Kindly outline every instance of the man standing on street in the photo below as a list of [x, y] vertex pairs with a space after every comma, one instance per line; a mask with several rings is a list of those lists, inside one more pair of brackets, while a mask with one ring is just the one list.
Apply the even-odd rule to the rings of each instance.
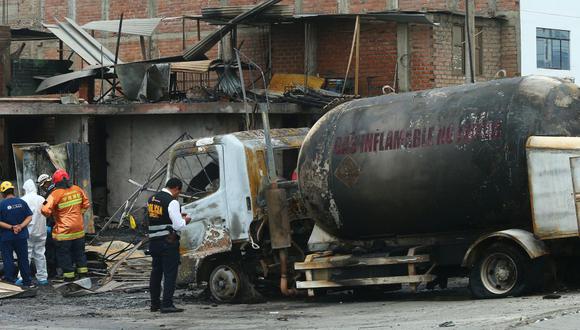
[[29, 236], [27, 226], [32, 219], [32, 213], [26, 202], [14, 195], [14, 187], [11, 182], [5, 181], [0, 184], [0, 192], [4, 198], [0, 203], [0, 246], [4, 267], [4, 280], [14, 284], [16, 273], [14, 266], [13, 254], [16, 253], [18, 260], [18, 267], [23, 280], [22, 283], [23, 287], [27, 288], [31, 286], [31, 275], [28, 255], [27, 240]]
[[[150, 280], [151, 312], [160, 311], [163, 313], [168, 313], [183, 312], [183, 309], [175, 307], [173, 303], [173, 297], [177, 275], [178, 266], [180, 262], [179, 247], [179, 231], [183, 229], [191, 218], [182, 216], [179, 203], [177, 199], [182, 189], [182, 182], [177, 178], [172, 178], [167, 181], [165, 188], [150, 198], [148, 202], [149, 238], [150, 238], [149, 247], [152, 258], [152, 270]], [[161, 292], [161, 281], [163, 277], [163, 297], [162, 301], [160, 300]]]
[[[52, 238], [52, 230], [54, 226], [54, 217], [46, 217], [46, 228], [47, 234], [45, 248], [46, 249], [45, 254], [47, 266], [47, 272], [49, 278], [53, 278], [57, 276], [57, 272], [56, 249], [55, 244]], [[47, 174], [44, 173], [38, 176], [37, 181], [40, 196], [46, 199], [50, 193], [54, 190], [54, 185], [52, 182], [52, 178]]]
[[[38, 285], [48, 285], [48, 280], [47, 267], [45, 255], [45, 247], [47, 234], [46, 223], [46, 218], [41, 214], [41, 209], [45, 199], [37, 194], [37, 188], [33, 180], [29, 179], [24, 183], [23, 187], [25, 194], [22, 198], [33, 212], [32, 221], [28, 224], [27, 228], [29, 232], [28, 245], [28, 256], [30, 261], [33, 261], [36, 268], [36, 277]], [[17, 283], [18, 285], [23, 280], [18, 280]]]
[[71, 184], [69, 175], [65, 170], [59, 169], [53, 174], [53, 182], [55, 187], [48, 197], [42, 209], [42, 214], [47, 217], [54, 216], [55, 224], [51, 234], [55, 242], [57, 262], [63, 273], [64, 281], [71, 282], [75, 280], [75, 266], [78, 273], [79, 277], [85, 277], [88, 272], [86, 255], [85, 254], [84, 224], [83, 215], [90, 206], [86, 193], [79, 187]]

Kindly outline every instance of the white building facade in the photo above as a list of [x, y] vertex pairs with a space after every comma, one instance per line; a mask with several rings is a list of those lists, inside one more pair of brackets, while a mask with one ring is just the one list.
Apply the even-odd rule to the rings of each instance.
[[580, 0], [520, 0], [520, 7], [521, 64], [521, 75], [537, 74], [573, 79], [576, 83], [580, 83]]

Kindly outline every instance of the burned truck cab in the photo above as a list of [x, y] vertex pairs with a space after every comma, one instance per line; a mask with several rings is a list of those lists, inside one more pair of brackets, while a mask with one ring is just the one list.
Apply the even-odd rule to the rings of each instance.
[[[248, 248], [255, 254], [269, 254], [263, 250], [264, 238], [265, 198], [264, 192], [267, 184], [267, 173], [264, 136], [262, 130], [255, 130], [179, 142], [171, 149], [166, 178], [177, 177], [182, 181], [183, 187], [180, 201], [182, 212], [191, 217], [191, 221], [181, 233], [180, 250], [182, 261], [178, 282], [183, 283], [198, 283], [211, 280], [212, 276], [221, 278], [221, 283], [230, 281], [231, 286], [225, 285], [221, 299], [227, 302], [229, 295], [234, 299], [240, 289], [235, 287], [234, 282], [239, 282], [241, 274], [239, 258]], [[299, 149], [309, 129], [271, 129], [272, 144], [276, 161], [276, 171], [280, 182], [290, 182], [296, 167]]]

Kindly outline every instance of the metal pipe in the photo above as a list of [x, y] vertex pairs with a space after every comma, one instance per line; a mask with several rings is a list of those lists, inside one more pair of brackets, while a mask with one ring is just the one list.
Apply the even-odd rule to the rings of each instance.
[[280, 289], [282, 294], [286, 296], [293, 296], [298, 294], [298, 291], [294, 288], [288, 288], [287, 271], [287, 257], [288, 257], [286, 248], [279, 250], [280, 266], [280, 271], [281, 275], [280, 282]]
[[262, 120], [263, 124], [264, 136], [266, 147], [266, 164], [268, 168], [268, 180], [267, 184], [274, 188], [277, 186], [276, 179], [277, 177], [275, 167], [275, 163], [270, 135], [270, 129], [269, 118], [268, 114], [270, 109], [270, 104], [268, 96], [267, 89], [266, 81], [264, 73], [260, 66], [258, 65], [242, 53], [238, 51], [240, 55], [244, 57], [247, 61], [259, 71], [261, 75], [264, 87], [266, 91], [265, 95], [266, 103], [264, 104], [259, 104], [261, 112]]
[[249, 130], [250, 120], [248, 108], [247, 96], [246, 95], [245, 84], [242, 65], [239, 54], [239, 50], [235, 47], [234, 50], [238, 66], [239, 74], [244, 105], [245, 116], [246, 124], [246, 130]]
[[[118, 61], [118, 57], [120, 44], [120, 40], [121, 36], [123, 19], [124, 13], [121, 13], [120, 17], [118, 34], [117, 39], [116, 49], [114, 63], [114, 73], [116, 74], [116, 66]], [[113, 79], [113, 84], [112, 96], [115, 97], [116, 83], [116, 76]], [[100, 64], [103, 65], [103, 63]]]

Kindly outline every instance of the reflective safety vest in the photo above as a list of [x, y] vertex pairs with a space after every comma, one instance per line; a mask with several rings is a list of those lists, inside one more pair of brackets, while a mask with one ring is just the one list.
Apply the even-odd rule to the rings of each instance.
[[147, 212], [149, 224], [148, 228], [149, 230], [149, 238], [160, 238], [169, 235], [172, 228], [172, 222], [169, 215], [169, 205], [173, 199], [171, 195], [163, 191], [162, 191], [149, 198], [147, 206]]
[[42, 208], [42, 213], [47, 217], [54, 216], [55, 224], [52, 231], [52, 235], [53, 239], [59, 241], [74, 240], [85, 236], [83, 213], [91, 206], [85, 192], [79, 187], [74, 185], [69, 188], [57, 188], [51, 192]]

